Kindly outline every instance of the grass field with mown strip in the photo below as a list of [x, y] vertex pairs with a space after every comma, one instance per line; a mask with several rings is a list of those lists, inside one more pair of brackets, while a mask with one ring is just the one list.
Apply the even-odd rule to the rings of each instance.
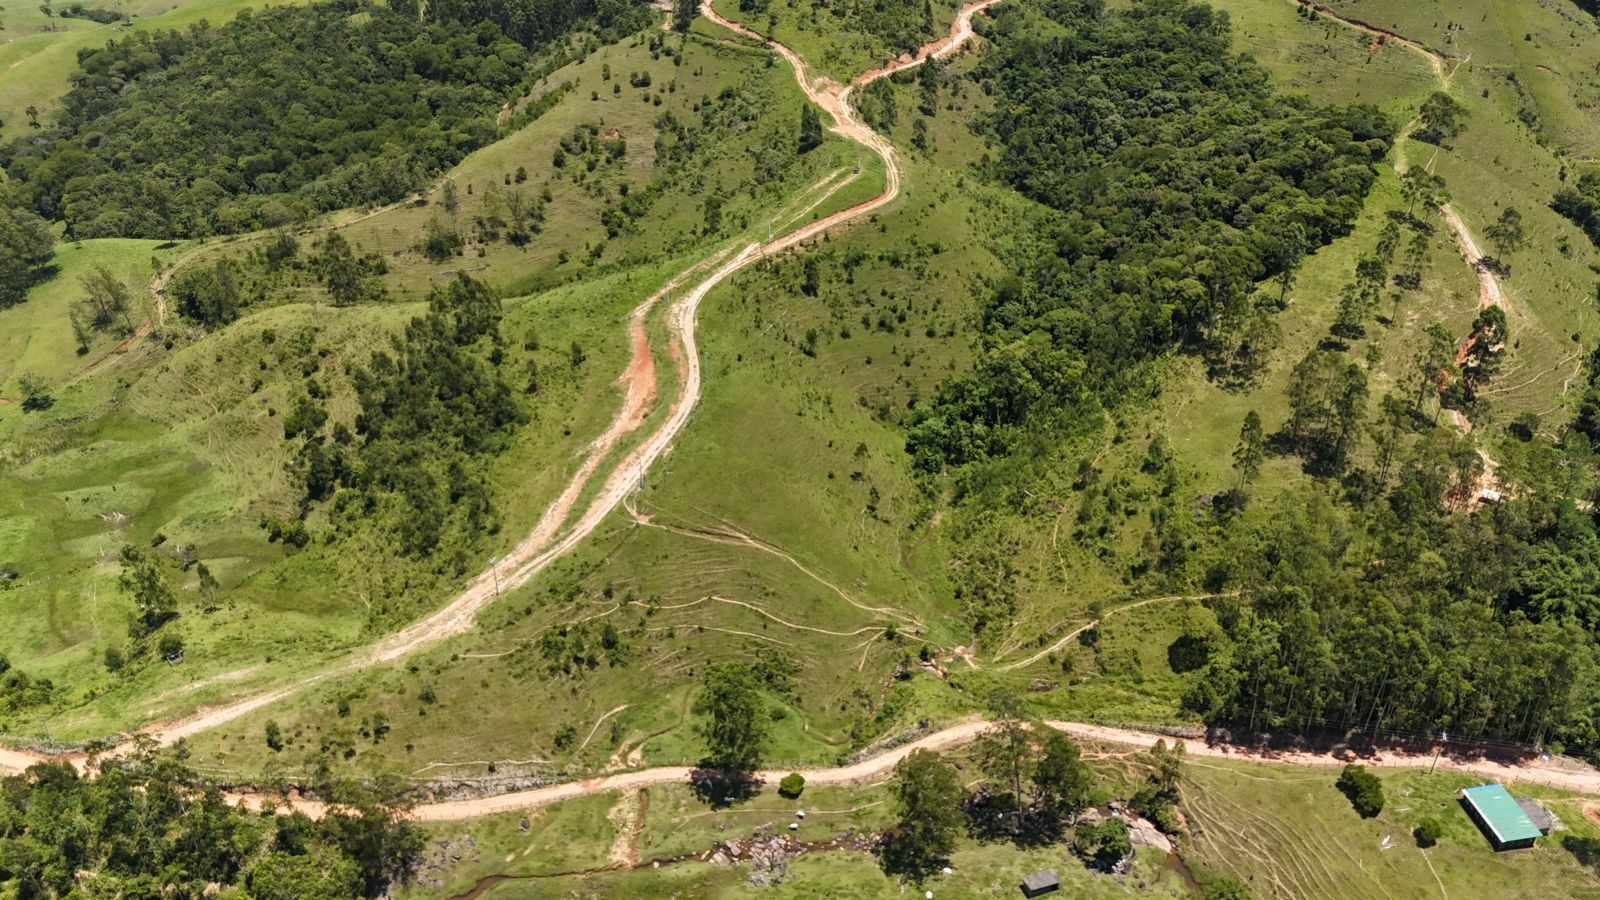
[[[1446, 771], [1379, 769], [1387, 802], [1377, 818], [1363, 820], [1334, 786], [1338, 768], [1299, 769], [1191, 759], [1183, 806], [1194, 835], [1185, 845], [1191, 859], [1247, 881], [1256, 896], [1328, 897], [1379, 896], [1402, 898], [1517, 896], [1600, 897], [1593, 852], [1599, 832], [1583, 811], [1591, 801], [1536, 786], [1511, 785], [1512, 794], [1537, 796], [1557, 815], [1563, 825], [1531, 850], [1495, 853], [1456, 799], [1460, 789], [1484, 780]], [[1426, 817], [1434, 817], [1445, 828], [1439, 844], [1420, 850], [1411, 832]], [[1385, 836], [1392, 846], [1383, 850]]]

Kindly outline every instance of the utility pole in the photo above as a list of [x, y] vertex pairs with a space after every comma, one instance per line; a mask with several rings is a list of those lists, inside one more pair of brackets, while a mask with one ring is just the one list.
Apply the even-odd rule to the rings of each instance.
[[500, 561], [500, 556], [491, 557], [491, 571], [494, 579], [495, 589], [495, 595], [498, 600], [500, 594], [500, 586], [498, 576], [498, 565]]
[[1441, 732], [1440, 742], [1436, 747], [1436, 752], [1428, 773], [1431, 775], [1436, 767], [1439, 757], [1442, 753], [1444, 745], [1448, 740], [1447, 732]]

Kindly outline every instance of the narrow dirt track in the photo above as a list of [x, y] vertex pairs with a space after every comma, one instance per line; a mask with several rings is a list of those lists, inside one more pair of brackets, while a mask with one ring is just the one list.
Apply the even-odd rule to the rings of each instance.
[[[689, 782], [695, 770], [682, 766], [653, 768], [475, 799], [421, 804], [411, 811], [412, 818], [426, 822], [463, 821], [490, 815], [521, 812], [594, 794]], [[890, 776], [898, 763], [917, 750], [945, 751], [970, 743], [992, 725], [987, 720], [975, 719], [949, 727], [851, 765], [814, 769], [780, 769], [757, 772], [755, 777], [764, 785], [774, 785], [792, 770], [804, 775], [807, 785], [867, 785]], [[1149, 748], [1158, 740], [1183, 742], [1188, 757], [1303, 767], [1341, 767], [1352, 760], [1335, 754], [1287, 751], [1266, 753], [1227, 745], [1211, 745], [1122, 728], [1064, 721], [1046, 721], [1044, 725], [1062, 731], [1077, 740]], [[1508, 783], [1530, 781], [1587, 794], [1600, 794], [1600, 771], [1512, 765], [1486, 760], [1459, 760], [1441, 756], [1436, 767]], [[260, 795], [229, 794], [228, 801], [259, 809], [266, 800], [277, 804], [281, 812], [299, 811], [315, 819], [327, 814], [327, 804], [303, 800], [285, 801]], [[1432, 754], [1381, 752], [1359, 760], [1366, 766], [1384, 768], [1425, 768], [1435, 760]]]

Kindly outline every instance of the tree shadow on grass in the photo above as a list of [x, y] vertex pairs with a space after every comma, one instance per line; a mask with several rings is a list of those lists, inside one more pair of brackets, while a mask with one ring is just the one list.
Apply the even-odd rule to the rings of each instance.
[[721, 809], [752, 798], [759, 792], [760, 782], [747, 772], [730, 772], [702, 766], [693, 770], [690, 775], [691, 786], [697, 798], [711, 807]]
[[1560, 841], [1561, 847], [1573, 857], [1576, 862], [1594, 874], [1600, 874], [1600, 839], [1587, 837], [1564, 836]]
[[941, 856], [931, 858], [919, 852], [906, 841], [900, 839], [899, 829], [892, 829], [883, 836], [878, 848], [878, 857], [881, 869], [884, 873], [914, 884], [920, 884], [943, 868], [949, 860]]

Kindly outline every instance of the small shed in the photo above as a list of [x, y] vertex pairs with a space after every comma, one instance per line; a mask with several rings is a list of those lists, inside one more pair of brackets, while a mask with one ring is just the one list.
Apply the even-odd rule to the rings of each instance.
[[1502, 784], [1493, 783], [1464, 789], [1462, 793], [1462, 801], [1472, 819], [1477, 823], [1496, 851], [1530, 848], [1542, 833]]
[[1060, 886], [1059, 875], [1053, 870], [1043, 870], [1025, 876], [1021, 885], [1022, 892], [1025, 897], [1035, 897], [1058, 890]]

